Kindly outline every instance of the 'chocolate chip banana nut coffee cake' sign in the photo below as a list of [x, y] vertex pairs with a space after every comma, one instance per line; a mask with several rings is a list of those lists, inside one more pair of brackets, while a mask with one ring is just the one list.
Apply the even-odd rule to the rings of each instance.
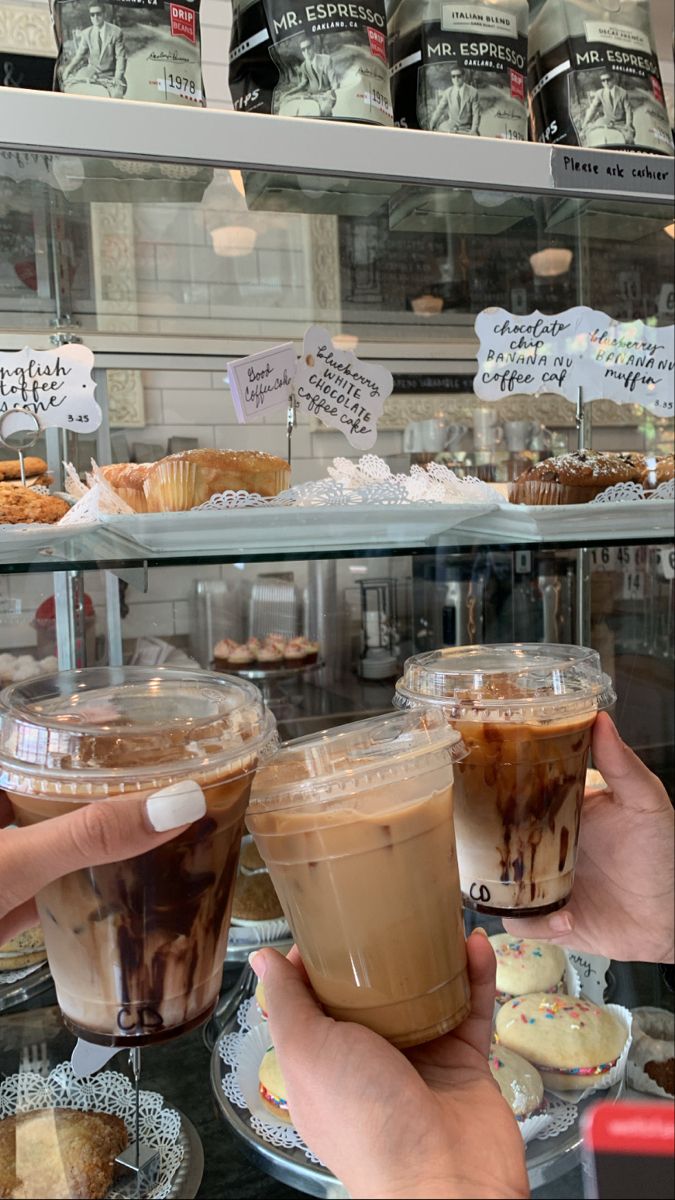
[[51, 0], [58, 55], [55, 77], [55, 89], [64, 92], [101, 97], [201, 106], [205, 104], [201, 67], [200, 0]]
[[418, 0], [389, 0], [388, 14], [392, 69], [391, 82], [395, 121], [399, 126], [521, 141], [527, 138], [528, 120], [526, 90], [528, 42], [528, 0]]
[[530, 30], [529, 94], [534, 138], [543, 142], [594, 148], [638, 150], [673, 154], [673, 144], [651, 23], [648, 0], [543, 0], [532, 20]]
[[389, 125], [393, 123], [390, 89], [385, 0], [370, 0], [366, 3], [304, 3], [299, 0], [233, 0], [233, 20], [230, 53], [229, 81], [235, 107], [238, 111], [273, 113], [278, 115], [353, 121]]

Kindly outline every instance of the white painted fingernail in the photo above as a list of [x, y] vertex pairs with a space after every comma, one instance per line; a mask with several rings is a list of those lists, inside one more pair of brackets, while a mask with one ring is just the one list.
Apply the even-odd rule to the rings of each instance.
[[157, 832], [164, 832], [193, 822], [204, 816], [206, 811], [206, 800], [202, 789], [196, 781], [187, 779], [177, 782], [151, 794], [146, 800], [146, 812], [149, 822]]

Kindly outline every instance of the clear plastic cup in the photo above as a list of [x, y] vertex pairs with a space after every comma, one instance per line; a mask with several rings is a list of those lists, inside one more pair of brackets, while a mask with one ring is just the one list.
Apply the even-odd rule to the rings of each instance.
[[184, 670], [132, 668], [96, 668], [43, 677], [5, 690], [0, 697], [0, 785], [7, 790], [17, 825], [27, 826], [106, 798], [144, 796], [181, 781], [195, 781], [205, 794], [207, 814], [160, 848], [128, 860], [72, 872], [43, 888], [37, 898], [49, 962], [64, 1020], [75, 1034], [93, 1043], [137, 1046], [167, 1040], [203, 1022], [212, 1012], [220, 987], [244, 815], [257, 762], [276, 741], [275, 724], [254, 686], [227, 676]]
[[443, 716], [433, 710], [386, 715], [287, 743], [258, 771], [246, 823], [268, 868], [317, 996], [331, 1017], [363, 1023], [401, 1048], [427, 1041], [455, 1027], [469, 1014], [470, 1001], [453, 821], [452, 764], [464, 751], [459, 736], [449, 728]]
[[465, 907], [497, 915], [542, 915], [564, 906], [572, 889], [586, 770], [592, 730], [598, 711], [611, 705], [616, 699], [609, 677], [603, 674], [598, 653], [583, 647], [547, 644], [509, 644], [449, 648], [409, 658], [396, 688], [395, 705], [403, 710], [433, 704], [463, 738], [468, 751], [455, 773], [455, 821], [461, 885]]

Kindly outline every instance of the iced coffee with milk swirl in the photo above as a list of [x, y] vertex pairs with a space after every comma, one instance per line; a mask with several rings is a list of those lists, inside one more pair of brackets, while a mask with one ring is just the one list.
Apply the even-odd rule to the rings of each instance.
[[400, 708], [433, 703], [464, 740], [469, 754], [455, 768], [455, 819], [460, 876], [465, 907], [496, 915], [543, 914], [564, 906], [572, 889], [586, 772], [593, 726], [598, 712], [616, 699], [609, 678], [602, 673], [598, 653], [587, 648], [555, 645], [509, 644], [449, 648], [410, 658], [397, 685], [395, 702]]

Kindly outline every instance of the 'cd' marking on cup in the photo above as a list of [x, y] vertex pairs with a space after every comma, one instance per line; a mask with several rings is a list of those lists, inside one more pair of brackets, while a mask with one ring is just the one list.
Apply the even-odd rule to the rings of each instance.
[[[475, 902], [488, 903], [491, 899], [491, 894], [487, 886], [483, 884], [479, 885], [474, 882], [471, 886], [469, 892], [469, 897]], [[476, 895], [474, 889], [478, 889]]]
[[153, 1031], [162, 1027], [164, 1023], [161, 1015], [156, 1009], [146, 1006], [139, 1009], [135, 1017], [131, 1007], [125, 1006], [118, 1011], [117, 1018], [118, 1028], [124, 1033], [138, 1031], [142, 1032], [148, 1030]]

